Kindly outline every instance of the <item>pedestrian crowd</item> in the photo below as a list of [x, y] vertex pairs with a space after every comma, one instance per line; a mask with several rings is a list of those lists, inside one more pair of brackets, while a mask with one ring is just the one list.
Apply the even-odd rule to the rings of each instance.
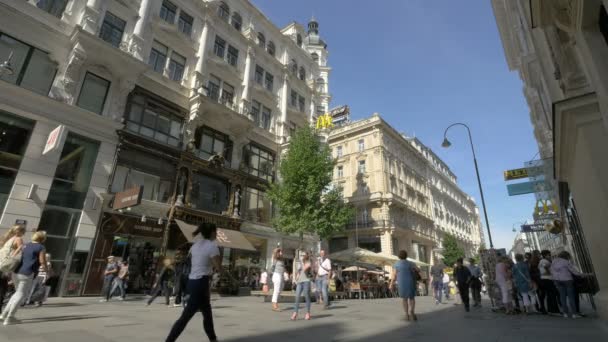
[[520, 313], [528, 314], [533, 313], [560, 316], [567, 318], [581, 318], [579, 297], [575, 285], [575, 281], [584, 281], [584, 277], [591, 275], [579, 271], [571, 262], [571, 256], [567, 251], [563, 251], [553, 257], [549, 250], [537, 251], [530, 253], [515, 255], [515, 263], [509, 257], [500, 257], [496, 265], [496, 282], [500, 291], [502, 308], [508, 315]]

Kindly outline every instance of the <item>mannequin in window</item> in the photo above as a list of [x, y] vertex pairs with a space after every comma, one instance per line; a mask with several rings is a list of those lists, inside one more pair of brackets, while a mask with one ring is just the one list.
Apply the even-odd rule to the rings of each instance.
[[233, 207], [233, 216], [236, 217], [240, 217], [241, 196], [241, 187], [242, 186], [238, 185], [235, 188], [234, 198]]

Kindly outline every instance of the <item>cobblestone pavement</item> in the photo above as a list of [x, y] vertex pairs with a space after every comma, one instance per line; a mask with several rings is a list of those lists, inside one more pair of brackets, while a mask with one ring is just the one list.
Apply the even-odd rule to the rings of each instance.
[[[435, 305], [429, 296], [417, 298], [419, 322], [405, 322], [399, 301], [394, 299], [364, 300], [352, 300], [336, 302], [330, 310], [321, 310], [320, 306], [313, 304], [311, 321], [299, 320], [295, 322], [290, 321], [291, 305], [282, 303], [283, 312], [277, 313], [270, 311], [270, 305], [255, 297], [216, 298], [213, 302], [216, 329], [221, 341], [305, 341], [312, 342], [335, 341], [444, 341], [504, 342], [509, 341], [559, 342], [608, 341], [608, 331], [599, 319], [585, 318], [576, 320], [544, 316], [507, 316], [493, 313], [487, 308], [478, 309], [466, 314], [462, 307], [452, 303]], [[161, 300], [147, 308], [142, 300], [130, 300], [123, 302], [98, 303], [95, 298], [57, 298], [40, 308], [26, 308], [17, 312], [22, 324], [0, 327], [0, 341], [21, 342], [109, 342], [163, 341], [171, 325], [181, 312], [180, 308], [169, 308], [160, 304]], [[207, 341], [202, 334], [202, 316], [195, 316], [179, 341]]]

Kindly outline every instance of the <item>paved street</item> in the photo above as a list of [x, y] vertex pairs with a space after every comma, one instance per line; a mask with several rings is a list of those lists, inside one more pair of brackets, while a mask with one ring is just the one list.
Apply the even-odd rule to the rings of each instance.
[[[551, 342], [568, 341], [605, 341], [608, 337], [608, 331], [596, 320], [591, 318], [568, 320], [562, 318], [538, 316], [523, 316], [509, 317], [492, 313], [488, 308], [465, 314], [462, 307], [449, 304], [435, 306], [429, 296], [419, 299], [419, 322], [407, 322], [402, 319], [401, 308], [396, 300], [389, 299], [362, 301], [355, 300], [336, 302], [333, 309], [325, 311], [313, 304], [313, 320], [293, 322], [289, 320], [291, 312], [274, 313], [270, 311], [270, 305], [255, 297], [218, 298], [213, 303], [216, 329], [222, 341], [378, 341], [519, 341]], [[162, 341], [179, 312], [180, 308], [167, 308], [159, 302], [147, 308], [141, 301], [98, 303], [95, 298], [53, 299], [41, 308], [29, 308], [18, 312], [23, 324], [4, 327], [0, 326], [0, 341], [23, 342], [59, 341], [64, 342], [108, 342]], [[201, 318], [196, 316], [179, 341], [206, 341], [201, 336], [202, 327]], [[289, 309], [290, 305], [282, 304], [283, 309]]]

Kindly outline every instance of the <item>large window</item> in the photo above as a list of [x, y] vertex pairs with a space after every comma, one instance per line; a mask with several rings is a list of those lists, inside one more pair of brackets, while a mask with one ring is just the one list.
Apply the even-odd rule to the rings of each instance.
[[265, 179], [270, 182], [273, 180], [274, 156], [272, 153], [255, 145], [250, 144], [244, 147], [244, 161], [249, 173], [255, 176]]
[[264, 191], [259, 190], [254, 188], [246, 188], [244, 193], [245, 215], [245, 219], [254, 221], [256, 222], [269, 223], [271, 219], [271, 202], [267, 197]]
[[338, 146], [336, 149], [336, 154], [338, 159], [339, 158], [343, 156], [343, 148], [342, 146]]
[[56, 206], [82, 210], [89, 187], [90, 180], [95, 166], [99, 144], [96, 142], [70, 132], [67, 137], [61, 153], [53, 182], [50, 189], [46, 204]]
[[228, 48], [227, 59], [228, 63], [233, 66], [237, 66], [238, 60], [238, 55], [239, 53], [238, 49], [237, 49], [231, 45], [230, 44]]
[[226, 45], [226, 41], [220, 37], [218, 36], [216, 36], [214, 46], [214, 54], [219, 57], [223, 59], [225, 54]]
[[230, 185], [227, 181], [201, 174], [194, 173], [192, 177], [192, 189], [190, 193], [190, 201], [193, 207], [193, 208], [203, 210], [220, 214], [228, 210], [230, 191]]
[[1, 111], [0, 112], [0, 145], [0, 213], [2, 212], [7, 201], [10, 193], [28, 143], [34, 123]]
[[226, 104], [231, 106], [234, 102], [233, 103], [234, 97], [234, 87], [231, 85], [225, 82], [223, 82], [221, 99], [221, 103]]
[[142, 199], [165, 203], [169, 201], [173, 189], [172, 184], [172, 180], [168, 179], [163, 179], [159, 176], [144, 172], [125, 165], [117, 165], [112, 183], [111, 190], [114, 193], [126, 190], [138, 186], [143, 186], [143, 190]]
[[160, 18], [169, 23], [172, 24], [175, 22], [175, 18], [177, 9], [177, 6], [167, 0], [163, 0], [163, 1], [160, 12]]
[[362, 160], [358, 162], [358, 173], [363, 174], [366, 172], [366, 164], [365, 160]]
[[179, 17], [178, 24], [178, 30], [188, 36], [190, 36], [192, 31], [193, 19], [193, 17], [189, 15], [182, 10]]
[[57, 65], [49, 57], [47, 53], [24, 43], [0, 32], [0, 61], [6, 61], [12, 53], [11, 65], [13, 70], [12, 74], [5, 73], [0, 76], [0, 80], [15, 84], [42, 95], [48, 95], [57, 70]]
[[204, 159], [208, 159], [212, 156], [215, 155], [223, 156], [225, 160], [230, 161], [232, 152], [232, 143], [227, 135], [225, 134], [205, 126], [199, 128], [200, 136], [196, 139], [200, 141], [198, 146], [199, 152], [199, 156]]
[[77, 102], [77, 106], [98, 114], [102, 114], [110, 85], [110, 82], [94, 74], [87, 72], [85, 76]]
[[221, 1], [218, 7], [218, 15], [219, 17], [227, 22], [229, 19], [230, 13], [230, 9], [228, 5], [225, 2]]
[[260, 115], [261, 105], [260, 103], [254, 100], [252, 100], [251, 110], [251, 114], [253, 121], [257, 126], [258, 124], [260, 119]]
[[220, 92], [221, 80], [217, 77], [213, 75], [210, 75], [210, 76], [207, 87], [208, 89], [208, 96], [212, 99], [217, 101], [219, 98]]
[[177, 82], [181, 82], [183, 76], [186, 63], [186, 58], [180, 55], [173, 51], [171, 57], [169, 64], [169, 78]]
[[256, 65], [255, 70], [254, 78], [255, 82], [261, 85], [263, 84], [264, 80], [264, 69], [258, 65]]
[[168, 48], [164, 45], [158, 42], [159, 41], [154, 41], [152, 47], [148, 63], [153, 69], [153, 70], [162, 74], [164, 70], [168, 52]]
[[267, 72], [266, 71], [265, 78], [265, 86], [268, 91], [273, 91], [274, 76], [271, 74]]
[[242, 26], [242, 18], [240, 14], [236, 12], [234, 12], [232, 16], [231, 23], [234, 28], [239, 31], [241, 30]]
[[339, 166], [338, 165], [336, 174], [337, 178], [343, 178], [344, 176], [343, 170], [343, 166]]
[[100, 34], [100, 38], [114, 46], [119, 48], [122, 38], [126, 24], [126, 22], [109, 12], [106, 12], [103, 23], [101, 27]]
[[365, 149], [365, 144], [364, 139], [360, 139], [358, 142], [358, 150], [359, 152], [363, 152]]
[[36, 0], [37, 7], [43, 10], [56, 17], [61, 18], [64, 11], [69, 0]]
[[271, 109], [267, 107], [264, 106], [262, 110], [262, 115], [260, 125], [260, 127], [265, 128], [263, 129], [268, 130], [270, 129], [271, 119]]
[[171, 146], [178, 147], [181, 138], [182, 118], [177, 115], [177, 110], [166, 105], [150, 97], [139, 94], [136, 94], [130, 98], [128, 106], [127, 129], [141, 135]]

